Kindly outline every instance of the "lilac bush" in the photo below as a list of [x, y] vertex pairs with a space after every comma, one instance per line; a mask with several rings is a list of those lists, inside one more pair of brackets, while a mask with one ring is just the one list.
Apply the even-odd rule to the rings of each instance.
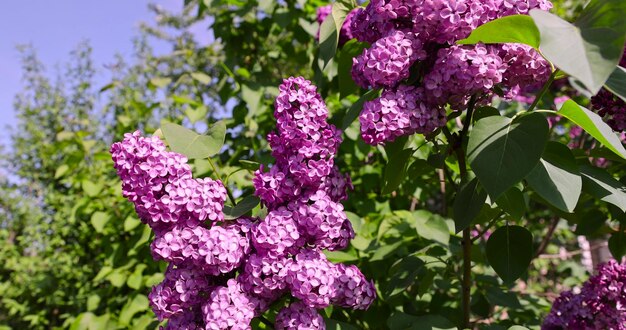
[[473, 96], [478, 104], [489, 102], [494, 95], [494, 86], [506, 92], [503, 97], [511, 99], [543, 84], [550, 75], [550, 64], [532, 48], [518, 44], [461, 46], [454, 43], [468, 36], [474, 28], [502, 16], [528, 13], [530, 9], [550, 10], [552, 5], [549, 1], [541, 0], [518, 1], [514, 0], [492, 0], [488, 1], [468, 0], [443, 1], [439, 0], [373, 0], [364, 8], [359, 8], [352, 20], [352, 33], [357, 40], [372, 44], [353, 60], [352, 75], [357, 85], [366, 88], [384, 88], [381, 97], [366, 103], [360, 116], [361, 132], [365, 142], [374, 145], [392, 141], [403, 135], [418, 133], [429, 134], [446, 123], [444, 109], [447, 105], [455, 111], [464, 110]]
[[156, 232], [151, 246], [152, 258], [169, 262], [164, 281], [153, 288], [149, 296], [150, 303], [159, 320], [169, 320], [165, 329], [249, 329], [253, 318], [261, 315], [283, 296], [288, 294], [297, 299], [279, 312], [275, 322], [278, 329], [324, 329], [324, 320], [316, 310], [333, 304], [346, 308], [367, 309], [377, 296], [375, 288], [354, 265], [332, 264], [321, 251], [345, 249], [355, 234], [341, 203], [347, 196], [347, 190], [352, 186], [349, 178], [334, 165], [334, 158], [341, 140], [341, 133], [336, 127], [327, 123], [328, 110], [313, 85], [302, 77], [284, 79], [275, 103], [276, 131], [267, 136], [276, 161], [266, 173], [261, 169], [255, 173], [253, 185], [268, 213], [263, 219], [244, 217], [231, 221], [224, 221], [223, 208], [227, 193], [223, 184], [210, 178], [194, 179], [185, 156], [167, 151], [163, 142], [157, 137], [142, 137], [139, 132], [125, 135], [125, 139], [110, 147], [115, 167], [122, 181], [123, 195], [133, 203], [142, 221]]

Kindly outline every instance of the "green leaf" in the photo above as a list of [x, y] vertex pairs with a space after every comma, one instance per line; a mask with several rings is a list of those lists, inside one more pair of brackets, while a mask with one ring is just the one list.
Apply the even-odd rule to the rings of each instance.
[[198, 159], [207, 158], [216, 155], [221, 149], [224, 144], [226, 129], [226, 124], [222, 121], [218, 121], [209, 128], [208, 135], [201, 135], [180, 125], [169, 123], [163, 123], [161, 129], [172, 151], [180, 153], [186, 156], [190, 159]]
[[483, 118], [493, 116], [501, 116], [500, 111], [496, 108], [489, 106], [481, 106], [483, 107], [478, 107], [474, 112], [473, 116], [472, 117], [473, 122], [475, 122]]
[[530, 173], [539, 161], [548, 138], [549, 129], [546, 119], [540, 113], [531, 113], [512, 120], [506, 117], [492, 116], [481, 119], [476, 124], [470, 134], [467, 149], [467, 155], [469, 163], [483, 186], [494, 201], [503, 193]]
[[470, 44], [483, 43], [487, 44], [502, 43], [523, 43], [537, 49], [540, 43], [540, 38], [539, 31], [532, 18], [526, 15], [512, 15], [499, 18], [484, 24], [473, 30], [468, 37], [457, 42], [457, 44]]
[[593, 137], [600, 142], [606, 147], [621, 157], [626, 159], [626, 150], [618, 137], [606, 123], [602, 119], [599, 115], [579, 105], [575, 102], [571, 100], [567, 100], [558, 111], [557, 114], [567, 118], [582, 128]]
[[69, 168], [70, 167], [66, 164], [63, 164], [59, 166], [55, 172], [55, 174], [54, 178], [57, 179], [62, 177], [68, 172]]
[[626, 212], [626, 188], [622, 183], [618, 181], [605, 171], [601, 169], [587, 165], [580, 166], [580, 171], [583, 181], [583, 190], [595, 197], [618, 207], [622, 212]]
[[526, 212], [526, 205], [524, 197], [522, 192], [516, 187], [511, 187], [502, 195], [496, 200], [496, 204], [503, 210], [516, 220], [520, 220]]
[[224, 206], [223, 212], [225, 220], [233, 220], [238, 218], [244, 215], [250, 211], [260, 203], [260, 199], [253, 195], [249, 195], [244, 198], [238, 203], [234, 207]]
[[449, 228], [445, 220], [440, 216], [436, 214], [429, 214], [425, 216], [422, 216], [418, 213], [414, 213], [418, 216], [416, 216], [415, 228], [419, 236], [429, 240], [441, 243], [445, 245], [449, 244], [450, 234]]
[[388, 194], [392, 192], [403, 182], [406, 177], [407, 170], [408, 166], [408, 162], [410, 158], [414, 151], [411, 149], [405, 149], [398, 152], [394, 153], [390, 158], [385, 168], [384, 173], [384, 177], [382, 190], [382, 194]]
[[111, 216], [107, 213], [99, 211], [92, 213], [91, 219], [91, 223], [92, 225], [98, 233], [102, 233], [105, 225], [111, 218]]
[[319, 58], [322, 60], [323, 64], [321, 69], [323, 70], [330, 61], [336, 54], [339, 38], [339, 34], [348, 12], [352, 9], [351, 1], [339, 0], [332, 4], [332, 11], [321, 24], [319, 32], [320, 49], [319, 50]]
[[379, 96], [379, 90], [371, 90], [361, 96], [349, 109], [346, 113], [343, 119], [342, 128], [345, 131], [354, 121], [359, 115], [362, 110], [364, 103], [372, 100]]
[[137, 294], [132, 300], [128, 300], [120, 312], [119, 321], [122, 325], [129, 325], [134, 315], [140, 312], [146, 311], [149, 306], [149, 302], [146, 296], [141, 294]]
[[458, 192], [454, 200], [453, 209], [453, 219], [455, 223], [455, 230], [457, 233], [465, 229], [470, 226], [472, 222], [480, 212], [487, 198], [487, 194], [485, 190], [480, 187], [478, 179], [474, 177], [474, 179], [460, 187]]
[[151, 84], [156, 87], [162, 88], [167, 86], [172, 81], [170, 78], [166, 78], [156, 77], [150, 80], [150, 84]]
[[141, 222], [138, 218], [133, 215], [130, 215], [125, 219], [124, 224], [124, 231], [129, 232], [130, 232], [141, 224]]
[[618, 65], [613, 72], [609, 77], [606, 83], [605, 87], [609, 90], [614, 94], [619, 97], [626, 102], [626, 69]]
[[326, 330], [358, 330], [359, 328], [350, 324], [344, 322], [326, 318], [325, 319]]
[[118, 287], [118, 288], [123, 286], [126, 281], [127, 277], [126, 276], [123, 272], [118, 270], [115, 270], [109, 274], [106, 278], [110, 281], [113, 286]]
[[575, 23], [571, 24], [555, 15], [545, 11], [535, 9], [530, 11], [530, 15], [539, 29], [541, 37], [540, 49], [545, 57], [559, 68], [580, 81], [592, 94], [596, 94], [604, 84], [614, 70], [621, 57], [626, 37], [626, 24], [624, 24], [624, 15], [626, 15], [626, 3], [622, 0], [592, 0], [583, 11], [580, 17]]
[[505, 284], [510, 284], [520, 277], [527, 269], [533, 257], [533, 238], [531, 233], [523, 227], [517, 226], [505, 226], [497, 229], [489, 238], [486, 245], [486, 252], [489, 263]]
[[133, 289], [138, 290], [141, 288], [142, 284], [143, 275], [142, 274], [144, 269], [148, 267], [144, 264], [140, 264], [136, 266], [135, 270], [128, 278], [126, 282], [126, 283], [129, 287]]
[[561, 143], [553, 142], [548, 142], [545, 150], [539, 163], [526, 178], [530, 187], [549, 203], [560, 210], [570, 213], [574, 210], [578, 201], [582, 187], [582, 181], [575, 158], [569, 148]]
[[238, 161], [241, 165], [241, 168], [252, 171], [255, 171], [259, 169], [261, 164], [258, 162], [247, 160], [240, 160]]
[[575, 235], [584, 235], [586, 236], [595, 234], [604, 224], [606, 220], [606, 215], [601, 211], [596, 209], [592, 209], [587, 212], [583, 213], [580, 217], [578, 222], [576, 226]]
[[185, 110], [185, 114], [189, 119], [192, 124], [204, 119], [208, 112], [208, 108], [203, 105], [201, 105], [194, 108], [189, 108]]
[[97, 309], [101, 300], [101, 297], [97, 294], [93, 294], [89, 296], [87, 300], [87, 310], [89, 311], [93, 311]]
[[87, 180], [83, 180], [82, 183], [82, 187], [84, 191], [87, 195], [91, 197], [95, 197], [99, 195], [103, 188], [103, 183], [99, 182], [100, 183], [95, 183], [91, 181]]
[[194, 73], [190, 73], [191, 77], [197, 81], [205, 85], [209, 85], [211, 82], [211, 77], [206, 74], [202, 72], [192, 72]]
[[621, 260], [626, 254], [626, 233], [622, 232], [613, 232], [611, 236], [608, 241], [608, 247], [613, 257], [617, 260]]
[[340, 97], [342, 99], [351, 94], [359, 90], [359, 88], [354, 81], [351, 74], [353, 61], [353, 58], [361, 54], [368, 45], [366, 43], [362, 43], [355, 39], [353, 39], [344, 44], [340, 53], [339, 52], [338, 69], [338, 78]]

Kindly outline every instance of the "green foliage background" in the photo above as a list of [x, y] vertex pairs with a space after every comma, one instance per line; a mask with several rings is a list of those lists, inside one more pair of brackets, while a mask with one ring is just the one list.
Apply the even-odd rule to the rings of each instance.
[[[324, 312], [330, 329], [424, 329], [433, 324], [445, 329], [460, 323], [462, 257], [461, 236], [455, 233], [451, 201], [457, 188], [442, 183], [444, 175], [459, 176], [459, 165], [445, 154], [447, 147], [445, 140], [426, 145], [424, 136], [413, 136], [383, 147], [372, 147], [361, 141], [353, 115], [362, 92], [345, 83], [353, 55], [363, 46], [350, 42], [323, 71], [317, 52], [315, 10], [326, 1], [185, 0], [183, 13], [171, 14], [152, 6], [159, 24], [143, 26], [131, 62], [119, 57], [109, 67], [113, 80], [105, 86], [94, 86], [94, 70], [89, 44], [81, 44], [71, 54], [66, 69], [56, 75], [45, 70], [32, 47], [20, 48], [25, 85], [14, 104], [20, 125], [12, 131], [11, 144], [2, 151], [2, 162], [7, 172], [0, 184], [0, 329], [153, 329], [159, 325], [148, 305], [147, 295], [151, 286], [161, 281], [165, 264], [153, 262], [148, 249], [152, 232], [138, 220], [130, 203], [123, 199], [108, 151], [110, 144], [136, 128], [147, 134], [155, 132], [163, 121], [177, 123], [201, 132], [222, 118], [227, 126], [226, 146], [215, 159], [219, 173], [214, 173], [206, 160], [193, 161], [194, 176], [228, 176], [228, 185], [244, 195], [252, 193], [252, 162], [267, 164], [273, 162], [264, 136], [274, 128], [272, 103], [283, 77], [302, 75], [316, 82], [332, 113], [331, 122], [346, 129], [338, 160], [341, 170], [350, 173], [355, 186], [344, 206], [358, 235], [347, 251], [328, 253], [331, 260], [358, 264], [365, 274], [376, 281], [379, 298], [367, 313], [328, 308]], [[613, 232], [624, 215], [590, 198], [583, 198], [572, 215], [543, 205], [541, 199], [520, 184], [518, 191], [523, 197], [522, 209], [516, 212], [486, 203], [476, 211], [480, 230], [493, 218], [523, 226], [534, 234], [531, 244], [549, 257], [535, 258], [519, 282], [503, 284], [486, 260], [486, 237], [477, 240], [471, 251], [475, 284], [472, 293], [472, 318], [481, 329], [505, 329], [517, 323], [537, 328], [557, 293], [581, 282], [587, 275], [575, 252], [565, 261], [553, 257], [562, 250], [579, 251], [571, 224], [586, 223], [576, 229], [593, 238]], [[216, 41], [207, 47], [198, 45], [187, 28], [201, 20], [209, 21]], [[581, 7], [580, 1], [556, 1], [557, 14], [573, 18]], [[166, 40], [172, 47], [170, 53], [156, 57], [149, 45], [154, 39]], [[551, 131], [552, 138], [567, 143], [570, 124], [564, 123]], [[501, 113], [512, 114], [519, 110], [519, 104], [498, 104]], [[617, 160], [611, 171], [617, 178], [624, 175], [624, 163]], [[589, 149], [590, 142], [584, 136], [574, 143]], [[416, 150], [407, 155], [407, 146]], [[549, 106], [553, 94], [544, 103]]]

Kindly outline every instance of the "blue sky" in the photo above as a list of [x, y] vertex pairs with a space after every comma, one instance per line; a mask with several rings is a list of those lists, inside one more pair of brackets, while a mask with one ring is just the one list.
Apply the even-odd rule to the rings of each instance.
[[[21, 84], [21, 75], [18, 55], [15, 45], [30, 43], [37, 49], [40, 59], [51, 74], [55, 65], [65, 63], [69, 53], [81, 40], [89, 40], [93, 48], [93, 57], [97, 70], [101, 70], [104, 63], [110, 63], [116, 52], [128, 57], [132, 52], [132, 38], [138, 34], [140, 21], [155, 22], [147, 8], [148, 0], [113, 0], [97, 1], [75, 0], [41, 0], [37, 1], [0, 1], [0, 143], [7, 142], [8, 132], [4, 127], [15, 125], [15, 118], [12, 107], [14, 95], [19, 92]], [[183, 0], [152, 1], [168, 9], [177, 9], [182, 6]], [[106, 85], [106, 76], [100, 71], [97, 80]]]

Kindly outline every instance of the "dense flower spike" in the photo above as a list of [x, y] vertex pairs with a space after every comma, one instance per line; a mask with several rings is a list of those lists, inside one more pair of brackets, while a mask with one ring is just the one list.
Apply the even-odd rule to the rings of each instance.
[[[614, 131], [621, 132], [626, 132], [626, 103], [621, 99], [603, 87], [598, 94], [591, 98], [592, 109], [598, 112], [598, 114], [604, 118], [607, 123]], [[626, 67], [626, 49], [620, 61], [619, 65], [622, 67]]]
[[329, 306], [331, 300], [335, 295], [334, 281], [336, 276], [336, 268], [331, 262], [327, 260], [324, 254], [317, 250], [309, 249], [302, 250], [295, 258], [295, 261], [290, 264], [285, 278], [293, 296], [299, 299], [307, 306], [317, 308], [324, 308]]
[[[159, 320], [171, 317], [175, 315], [185, 315], [189, 318], [188, 313], [189, 309], [198, 304], [198, 301], [202, 293], [207, 293], [209, 290], [209, 284], [205, 273], [194, 267], [186, 267], [176, 268], [169, 266], [165, 273], [165, 277], [164, 281], [152, 288], [149, 298], [152, 308]], [[185, 318], [180, 318], [181, 322]]]
[[424, 60], [426, 57], [426, 53], [422, 48], [422, 42], [410, 32], [394, 31], [387, 36], [376, 41], [370, 48], [366, 48], [362, 54], [353, 59], [352, 76], [354, 81], [363, 88], [393, 87], [400, 81], [408, 78], [410, 73], [409, 69], [416, 60]]
[[257, 171], [253, 180], [256, 194], [269, 209], [264, 219], [242, 217], [225, 223], [223, 210], [227, 192], [223, 184], [208, 178], [193, 179], [185, 156], [166, 151], [163, 143], [156, 137], [144, 138], [137, 132], [127, 135], [123, 142], [114, 144], [111, 149], [118, 174], [122, 178], [124, 195], [135, 204], [138, 214], [155, 230], [155, 238], [151, 245], [153, 259], [169, 261], [164, 281], [151, 289], [150, 303], [159, 320], [169, 319], [165, 329], [250, 329], [252, 319], [264, 313], [283, 295], [289, 294], [301, 300], [281, 310], [276, 319], [276, 329], [324, 329], [324, 321], [314, 308], [325, 308], [333, 302], [346, 308], [366, 309], [376, 296], [371, 285], [354, 266], [335, 265], [326, 259], [322, 249], [336, 250], [346, 248], [355, 234], [340, 202], [347, 198], [347, 190], [352, 187], [350, 177], [340, 171], [333, 161], [341, 140], [341, 132], [334, 126], [327, 123], [328, 109], [312, 84], [301, 77], [284, 79], [275, 103], [276, 131], [267, 137], [276, 161], [268, 172]]
[[338, 250], [344, 249], [348, 246], [349, 242], [354, 236], [354, 232], [350, 223], [346, 216], [342, 205], [333, 201], [324, 191], [320, 190], [315, 194], [309, 197], [290, 204], [289, 207], [293, 212], [293, 216], [296, 220], [301, 232], [305, 233], [306, 240], [311, 245], [321, 249]]
[[296, 253], [303, 246], [305, 242], [298, 229], [298, 225], [292, 213], [284, 207], [270, 211], [264, 220], [262, 221], [254, 228], [252, 241], [256, 249], [266, 254], [270, 254], [274, 256], [282, 256], [288, 253]]
[[202, 306], [202, 311], [206, 325], [205, 328], [214, 330], [223, 329], [242, 330], [247, 329], [251, 329], [250, 323], [254, 316], [255, 305], [254, 298], [252, 298], [242, 291], [241, 286], [235, 279], [229, 279], [226, 286], [218, 287], [211, 292], [206, 302]]
[[325, 329], [325, 322], [322, 316], [314, 308], [307, 306], [301, 302], [295, 302], [281, 309], [276, 317], [275, 328], [277, 330], [318, 330]]
[[158, 235], [151, 245], [153, 256], [156, 260], [165, 260], [176, 265], [192, 264], [212, 275], [218, 275], [227, 273], [238, 267], [250, 250], [249, 236], [241, 233], [239, 226], [215, 226], [209, 229], [202, 227], [191, 228], [187, 227], [177, 227], [170, 231]]
[[399, 136], [417, 133], [428, 134], [445, 123], [444, 108], [449, 105], [453, 110], [464, 110], [473, 95], [479, 105], [493, 98], [493, 89], [506, 91], [505, 98], [515, 98], [547, 80], [552, 67], [532, 48], [517, 44], [499, 46], [485, 45], [465, 46], [455, 45], [456, 41], [466, 37], [477, 27], [502, 16], [527, 13], [532, 9], [549, 10], [553, 5], [546, 0], [373, 0], [364, 8], [358, 9], [352, 22], [352, 32], [357, 39], [372, 44], [361, 55], [353, 59], [352, 76], [356, 84], [365, 88], [384, 88], [382, 97], [365, 104], [360, 117], [362, 137], [369, 144], [381, 144], [394, 140]]
[[626, 264], [619, 264], [613, 260], [598, 267], [598, 274], [592, 277], [584, 284], [580, 293], [576, 295], [570, 291], [564, 292], [554, 303], [551, 311], [544, 321], [541, 329], [546, 330], [575, 329], [607, 329], [622, 330], [626, 329]]
[[339, 263], [336, 270], [338, 275], [335, 279], [335, 295], [331, 302], [335, 305], [341, 306], [354, 309], [368, 309], [371, 304], [376, 298], [376, 292], [373, 281], [368, 281], [358, 268], [357, 266], [351, 265], [347, 266]]
[[504, 69], [501, 58], [484, 45], [476, 45], [474, 46], [453, 46], [449, 48], [439, 50], [434, 68], [424, 78], [424, 86], [426, 95], [436, 104], [443, 104], [448, 103], [456, 110], [463, 109], [472, 94], [489, 94], [489, 90], [501, 82]]
[[361, 133], [365, 142], [374, 145], [392, 141], [401, 136], [416, 133], [427, 134], [444, 125], [446, 121], [445, 111], [443, 107], [429, 104], [425, 99], [424, 89], [416, 87], [401, 85], [395, 90], [385, 90], [379, 98], [365, 103], [359, 119], [361, 126]]

